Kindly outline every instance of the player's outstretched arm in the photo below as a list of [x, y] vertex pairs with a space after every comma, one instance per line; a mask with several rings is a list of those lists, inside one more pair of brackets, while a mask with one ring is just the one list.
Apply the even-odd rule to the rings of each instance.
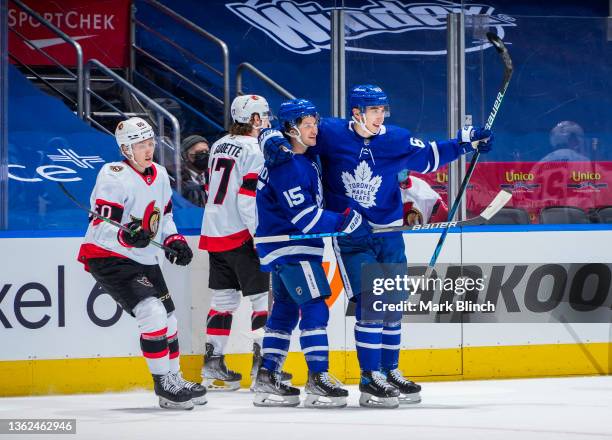
[[408, 153], [404, 156], [407, 162], [404, 167], [424, 174], [435, 171], [440, 167], [453, 161], [462, 155], [477, 151], [483, 153], [487, 153], [492, 149], [494, 137], [492, 131], [481, 128], [477, 128], [470, 126], [466, 126], [458, 131], [457, 138], [446, 140], [426, 142], [418, 138], [410, 137], [409, 142], [409, 148]]

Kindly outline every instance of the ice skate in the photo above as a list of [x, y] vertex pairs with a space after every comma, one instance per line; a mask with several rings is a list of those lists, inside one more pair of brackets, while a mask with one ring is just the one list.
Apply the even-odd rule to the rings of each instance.
[[[263, 358], [261, 354], [261, 346], [257, 342], [253, 342], [253, 360], [251, 372], [251, 381], [250, 391], [255, 392], [255, 384], [258, 370], [261, 368]], [[288, 372], [282, 371], [280, 373], [281, 377], [281, 381], [287, 385], [291, 386], [292, 374]]]
[[153, 375], [154, 383], [154, 392], [159, 398], [159, 404], [161, 408], [168, 409], [173, 409], [190, 410], [194, 408], [191, 392], [185, 388], [178, 386], [172, 373], [169, 373], [165, 375]]
[[403, 404], [412, 404], [421, 402], [421, 398], [420, 394], [421, 386], [409, 380], [405, 379], [400, 369], [396, 368], [392, 370], [383, 370], [383, 374], [386, 376], [388, 384], [389, 383], [399, 390], [400, 393], [399, 398], [399, 402]]
[[202, 371], [202, 375], [203, 379], [202, 383], [208, 390], [223, 391], [234, 391], [240, 388], [240, 382], [243, 376], [239, 373], [228, 369], [224, 361], [224, 355], [213, 355], [214, 349], [212, 344], [207, 343], [205, 347], [204, 364]]
[[294, 407], [300, 405], [300, 389], [284, 384], [281, 380], [281, 375], [279, 372], [271, 371], [260, 367], [257, 375], [254, 388], [255, 396], [253, 402], [254, 406], [269, 407]]
[[359, 387], [361, 394], [359, 402], [360, 406], [364, 407], [383, 408], [396, 408], [400, 405], [398, 398], [400, 393], [399, 390], [387, 382], [384, 374], [378, 371], [363, 371], [361, 377]]
[[340, 383], [327, 372], [313, 373], [309, 371], [309, 376], [308, 381], [305, 387], [306, 397], [304, 404], [305, 407], [316, 408], [341, 408], [346, 407], [348, 392], [346, 389], [342, 388]]
[[206, 387], [200, 384], [185, 380], [182, 376], [181, 371], [175, 373], [171, 373], [176, 384], [182, 388], [187, 389], [191, 394], [192, 402], [196, 405], [205, 405], [207, 402], [206, 394], [207, 392]]

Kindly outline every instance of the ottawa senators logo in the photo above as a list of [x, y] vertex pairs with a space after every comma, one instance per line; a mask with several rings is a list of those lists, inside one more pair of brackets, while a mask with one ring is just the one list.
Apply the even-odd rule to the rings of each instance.
[[134, 221], [140, 222], [142, 226], [142, 229], [148, 232], [152, 238], [156, 236], [158, 232], [161, 215], [160, 209], [154, 206], [154, 201], [151, 201], [145, 209], [142, 219], [134, 216], [130, 215], [131, 220]]
[[412, 206], [405, 214], [404, 220], [404, 224], [410, 226], [419, 225], [423, 225], [424, 223], [423, 218], [423, 214], [417, 209], [413, 207]]
[[[159, 224], [161, 215], [160, 210], [159, 208], [155, 207], [152, 214], [148, 217], [148, 224], [142, 226], [148, 229], [151, 233], [151, 236], [154, 237], [156, 236], [159, 228]], [[142, 219], [145, 220], [146, 222], [146, 219]]]
[[110, 166], [110, 170], [114, 172], [119, 172], [123, 170], [125, 168], [122, 166], [116, 166], [112, 165], [114, 166]]

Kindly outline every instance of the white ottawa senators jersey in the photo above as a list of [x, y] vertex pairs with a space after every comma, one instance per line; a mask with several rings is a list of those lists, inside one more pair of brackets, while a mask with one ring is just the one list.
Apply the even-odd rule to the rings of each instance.
[[442, 222], [447, 221], [448, 209], [438, 193], [431, 188], [428, 183], [421, 179], [411, 175], [407, 179], [400, 183], [400, 187], [403, 206], [403, 225], [409, 225], [424, 224], [432, 222]]
[[263, 167], [264, 159], [256, 138], [251, 136], [227, 135], [213, 144], [210, 150], [208, 198], [204, 211], [203, 223], [199, 248], [213, 252], [221, 252], [237, 248], [254, 236], [257, 223], [256, 202], [255, 197], [258, 177]]
[[[172, 216], [171, 189], [166, 168], [155, 163], [142, 174], [125, 161], [105, 164], [100, 171], [90, 199], [91, 210], [124, 225], [133, 221], [142, 221], [146, 209], [153, 211], [147, 216], [149, 225], [142, 225], [154, 233], [153, 240], [161, 243], [166, 237], [178, 233]], [[163, 259], [163, 251], [157, 247], [150, 245], [144, 248], [127, 247], [118, 241], [118, 228], [98, 218], [91, 218], [78, 258], [88, 268], [87, 260], [91, 258], [125, 257], [146, 265], [159, 264]]]

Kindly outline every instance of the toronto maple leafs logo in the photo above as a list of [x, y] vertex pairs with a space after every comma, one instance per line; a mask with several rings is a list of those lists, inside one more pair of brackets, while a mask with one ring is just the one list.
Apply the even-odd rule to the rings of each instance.
[[341, 177], [346, 191], [346, 195], [352, 198], [365, 208], [376, 206], [376, 195], [382, 182], [381, 176], [372, 176], [372, 171], [366, 161], [361, 161], [355, 170], [353, 175], [349, 172], [343, 172]]

